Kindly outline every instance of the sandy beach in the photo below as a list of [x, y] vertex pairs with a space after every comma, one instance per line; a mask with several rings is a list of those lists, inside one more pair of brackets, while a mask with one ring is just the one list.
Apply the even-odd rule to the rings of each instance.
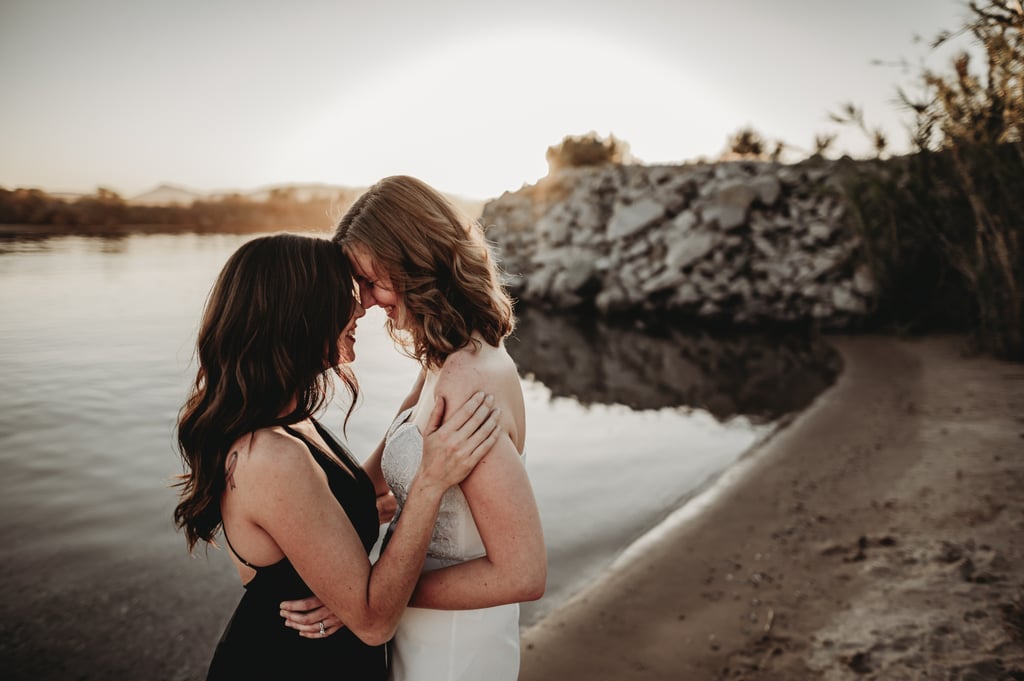
[[807, 409], [629, 551], [590, 587], [524, 633], [521, 680], [730, 679], [802, 680], [807, 679], [945, 679], [997, 681], [1024, 678], [1024, 366], [970, 355], [960, 336], [905, 340], [875, 336], [831, 337], [845, 364], [839, 380]]

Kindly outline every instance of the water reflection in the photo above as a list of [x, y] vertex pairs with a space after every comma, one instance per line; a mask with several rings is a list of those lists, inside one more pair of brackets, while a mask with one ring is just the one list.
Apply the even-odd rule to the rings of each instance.
[[0, 255], [16, 252], [48, 250], [48, 243], [69, 238], [82, 239], [98, 252], [120, 253], [125, 246], [144, 236], [168, 237], [197, 236], [251, 238], [259, 234], [283, 231], [302, 233], [315, 233], [325, 237], [330, 234], [323, 231], [323, 225], [304, 226], [294, 223], [261, 225], [219, 225], [214, 228], [201, 225], [151, 224], [69, 225], [36, 225], [0, 224]]
[[554, 396], [572, 397], [584, 404], [623, 404], [638, 410], [682, 407], [705, 410], [722, 421], [741, 415], [758, 424], [773, 421], [786, 414], [803, 409], [834, 380], [842, 365], [839, 356], [825, 342], [810, 334], [786, 333], [713, 334], [705, 331], [673, 329], [647, 330], [619, 327], [594, 319], [577, 319], [536, 309], [519, 309], [517, 332], [507, 346], [524, 376], [532, 377], [546, 385]]
[[[172, 432], [177, 412], [195, 369], [192, 356], [199, 313], [218, 270], [249, 234], [139, 234], [109, 237], [72, 235], [6, 237], [0, 229], [0, 490], [0, 659], [5, 678], [201, 678], [221, 630], [241, 593], [237, 573], [223, 552], [210, 550], [208, 559], [190, 560], [170, 521], [174, 495], [167, 487], [169, 475], [181, 470]], [[830, 381], [837, 363], [826, 349], [805, 339], [766, 337], [729, 338], [678, 332], [644, 332], [523, 310], [519, 331], [508, 347], [524, 371], [537, 380], [523, 380], [529, 424], [528, 465], [549, 548], [548, 590], [543, 600], [522, 606], [521, 621], [526, 626], [563, 602], [606, 567], [618, 553], [747, 451], [773, 424], [752, 426], [741, 414], [763, 421], [805, 404]], [[419, 367], [397, 355], [383, 329], [384, 313], [375, 307], [360, 323], [359, 357], [354, 368], [364, 386], [347, 437], [360, 457], [372, 451], [415, 377]], [[343, 405], [335, 405], [325, 421], [340, 428]]]
[[23, 227], [15, 225], [0, 225], [0, 255], [23, 253], [41, 253], [50, 251], [67, 240], [72, 239], [81, 246], [82, 250], [98, 253], [118, 254], [124, 252], [134, 235], [130, 232], [124, 231], [98, 232], [77, 232], [65, 230], [59, 232], [51, 229], [38, 229], [33, 226]]

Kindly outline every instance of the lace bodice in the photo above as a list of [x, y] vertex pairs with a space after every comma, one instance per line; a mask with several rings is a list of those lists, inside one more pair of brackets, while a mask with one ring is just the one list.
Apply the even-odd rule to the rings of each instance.
[[[428, 562], [440, 566], [452, 565], [485, 555], [485, 549], [465, 497], [459, 486], [448, 489], [443, 496], [438, 517], [428, 550], [428, 556], [437, 560]], [[412, 407], [399, 414], [387, 432], [381, 466], [384, 477], [396, 498], [398, 509], [393, 522], [397, 521], [408, 495], [409, 487], [419, 466], [422, 455], [423, 443], [422, 435], [414, 423], [409, 421]]]

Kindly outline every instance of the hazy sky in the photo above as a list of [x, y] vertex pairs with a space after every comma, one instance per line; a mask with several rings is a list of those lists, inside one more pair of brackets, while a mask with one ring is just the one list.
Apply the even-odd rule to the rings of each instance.
[[[53, 191], [91, 191], [102, 184], [130, 197], [166, 181], [203, 191], [246, 189], [291, 181], [363, 186], [392, 173], [414, 174], [447, 192], [485, 199], [546, 174], [545, 149], [568, 135], [595, 131], [624, 139], [644, 162], [677, 162], [721, 153], [729, 135], [748, 123], [767, 136], [809, 148], [816, 132], [841, 131], [826, 115], [848, 100], [859, 104], [904, 149], [906, 136], [893, 100], [896, 86], [912, 82], [913, 72], [870, 64], [875, 59], [920, 61], [928, 51], [912, 39], [959, 26], [965, 10], [960, 0], [607, 0], [516, 0], [346, 1], [179, 0], [0, 0], [0, 186], [36, 186]], [[844, 131], [838, 147], [857, 153], [866, 149], [862, 136]]]

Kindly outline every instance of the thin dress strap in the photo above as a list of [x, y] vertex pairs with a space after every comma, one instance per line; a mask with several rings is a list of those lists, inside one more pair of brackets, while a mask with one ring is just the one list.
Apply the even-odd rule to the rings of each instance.
[[225, 541], [236, 558], [246, 566], [255, 570], [259, 570], [259, 567], [250, 563], [243, 557], [239, 553], [232, 545], [227, 534], [226, 527], [222, 521], [222, 530]]
[[347, 469], [357, 478], [366, 472], [347, 446], [330, 431], [315, 419], [311, 419], [317, 431], [328, 445], [337, 455]]
[[[311, 418], [314, 427], [330, 448], [337, 456], [336, 460], [330, 457], [317, 445], [300, 432], [288, 425], [282, 426], [285, 431], [302, 441], [310, 452], [316, 457], [321, 457], [345, 469], [353, 477], [360, 480], [360, 473], [365, 474], [361, 467], [347, 448], [316, 420]], [[225, 541], [232, 552], [243, 564], [255, 570], [259, 570], [260, 566], [253, 565], [249, 562], [232, 546], [225, 527], [222, 521], [222, 531], [224, 535]]]
[[334, 453], [336, 457], [330, 457], [323, 449], [300, 432], [285, 424], [283, 428], [289, 433], [303, 441], [314, 456], [322, 457], [333, 464], [342, 468], [354, 478], [359, 479], [362, 468], [345, 446], [339, 441], [315, 419], [310, 418], [317, 432], [325, 442], [330, 450]]

